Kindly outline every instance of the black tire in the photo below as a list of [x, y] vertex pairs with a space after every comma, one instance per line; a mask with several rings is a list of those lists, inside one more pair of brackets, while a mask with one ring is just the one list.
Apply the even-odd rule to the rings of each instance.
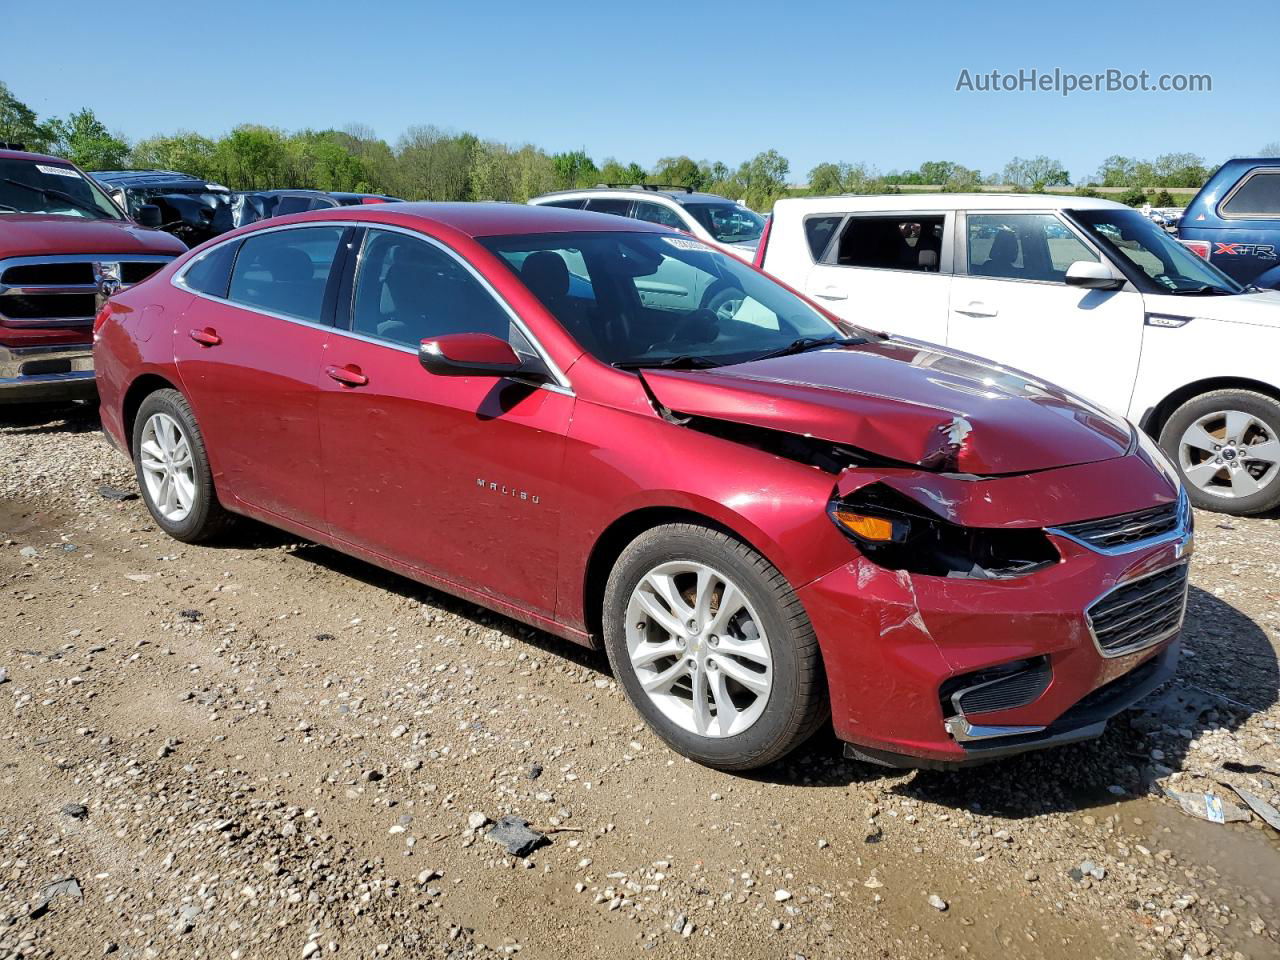
[[[218, 502], [203, 438], [188, 401], [176, 390], [167, 388], [153, 392], [142, 401], [135, 418], [131, 445], [137, 482], [143, 500], [157, 525], [176, 540], [189, 543], [209, 542], [222, 535], [232, 522], [232, 516]], [[153, 501], [142, 469], [140, 449], [147, 421], [157, 413], [164, 413], [176, 420], [186, 439], [191, 452], [195, 493], [194, 501], [187, 515], [179, 521], [171, 521], [164, 516]]]
[[[655, 527], [638, 536], [619, 556], [607, 581], [603, 609], [604, 642], [612, 669], [630, 701], [658, 736], [677, 752], [701, 764], [726, 771], [740, 771], [764, 766], [787, 755], [811, 736], [829, 718], [830, 706], [821, 657], [814, 631], [797, 596], [781, 573], [750, 547], [720, 531], [688, 522]], [[763, 624], [769, 643], [773, 681], [763, 711], [755, 722], [740, 733], [722, 737], [703, 736], [684, 729], [663, 714], [642, 687], [629, 657], [625, 630], [628, 603], [639, 582], [657, 566], [674, 561], [699, 562], [723, 573], [735, 582]]]
[[[1280, 439], [1280, 402], [1271, 396], [1243, 389], [1222, 389], [1199, 395], [1178, 407], [1164, 425], [1159, 438], [1160, 446], [1181, 474], [1191, 502], [1197, 507], [1234, 515], [1253, 515], [1272, 511], [1280, 507], [1280, 468], [1270, 471], [1260, 490], [1250, 495], [1238, 496], [1225, 495], [1229, 487], [1223, 486], [1224, 495], [1199, 487], [1188, 478], [1180, 451], [1180, 442], [1187, 429], [1203, 418], [1220, 411], [1236, 410], [1249, 414], [1261, 421], [1271, 440]], [[1250, 438], [1243, 438], [1245, 446], [1258, 440], [1259, 431], [1255, 428]]]

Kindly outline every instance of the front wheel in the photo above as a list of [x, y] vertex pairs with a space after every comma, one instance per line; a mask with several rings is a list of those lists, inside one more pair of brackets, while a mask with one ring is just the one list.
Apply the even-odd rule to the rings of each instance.
[[817, 642], [806, 614], [787, 581], [770, 563], [749, 547], [719, 531], [692, 524], [670, 524], [646, 531], [621, 553], [608, 581], [604, 604], [604, 640], [611, 665], [628, 698], [657, 734], [676, 751], [702, 764], [726, 770], [745, 770], [765, 765], [788, 754], [810, 736], [830, 713]]
[[1246, 390], [1226, 389], [1199, 395], [1177, 409], [1161, 430], [1160, 444], [1182, 476], [1192, 503], [1198, 507], [1236, 515], [1265, 513], [1280, 507], [1280, 402], [1268, 395]]

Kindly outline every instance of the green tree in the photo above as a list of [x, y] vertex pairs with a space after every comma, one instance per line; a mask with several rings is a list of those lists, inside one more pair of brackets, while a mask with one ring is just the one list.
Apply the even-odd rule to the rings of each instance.
[[106, 127], [88, 107], [72, 114], [65, 120], [53, 119], [49, 125], [56, 135], [55, 151], [87, 170], [111, 170], [123, 168], [129, 155], [129, 145], [125, 140], [110, 133]]
[[1015, 156], [1004, 168], [1005, 183], [1025, 189], [1041, 191], [1048, 186], [1064, 186], [1070, 184], [1070, 176], [1059, 161], [1042, 155], [1027, 159]]
[[944, 186], [951, 180], [957, 168], [956, 164], [950, 161], [926, 161], [919, 167], [919, 183]]
[[648, 176], [643, 168], [638, 164], [634, 162], [624, 165], [614, 158], [606, 158], [601, 165], [599, 171], [600, 182], [610, 183], [641, 184], [645, 182]]
[[1114, 198], [1120, 202], [1132, 207], [1138, 207], [1147, 202], [1147, 196], [1146, 191], [1138, 187], [1133, 187], [1118, 195]]
[[1154, 160], [1155, 183], [1149, 185], [1165, 187], [1193, 187], [1197, 189], [1207, 181], [1211, 171], [1206, 167], [1204, 159], [1194, 153], [1172, 153], [1159, 156]]
[[1108, 187], [1128, 186], [1135, 182], [1135, 169], [1136, 163], [1133, 159], [1119, 155], [1113, 155], [1105, 159], [1095, 175], [1093, 181], [1096, 185]]
[[192, 132], [180, 132], [170, 136], [157, 136], [141, 140], [133, 146], [128, 162], [131, 167], [142, 169], [167, 169], [186, 173], [209, 180], [216, 180], [220, 174], [216, 159], [217, 145], [213, 140]]
[[695, 190], [703, 190], [707, 182], [703, 169], [687, 156], [682, 155], [661, 158], [658, 162], [648, 182], [691, 187]]
[[742, 202], [752, 209], [759, 210], [771, 210], [774, 202], [786, 193], [789, 161], [775, 150], [771, 149], [756, 155], [741, 166], [738, 176], [743, 186]]
[[1091, 186], [1080, 185], [1076, 187], [1073, 192], [1075, 196], [1093, 198], [1098, 198], [1103, 195], [1096, 189]]
[[4, 82], [0, 80], [0, 142], [23, 143], [27, 149], [38, 152], [47, 152], [52, 149], [57, 139], [57, 133], [47, 124], [40, 123], [36, 113], [26, 104], [15, 97]]
[[407, 199], [423, 199], [441, 201], [459, 201], [469, 199], [469, 186], [473, 154], [479, 141], [470, 133], [455, 134], [444, 131], [434, 126], [414, 126], [409, 128], [399, 142], [397, 156], [399, 186], [397, 193]]
[[244, 124], [237, 127], [216, 143], [214, 165], [220, 181], [234, 189], [271, 189], [292, 185], [285, 182], [289, 159], [285, 138], [279, 130], [258, 125]]
[[1151, 202], [1154, 207], [1171, 207], [1176, 205], [1173, 197], [1168, 190], [1162, 188], [1152, 197]]
[[953, 164], [941, 184], [942, 192], [980, 192], [983, 181], [980, 171], [968, 168], [959, 164]]
[[599, 172], [595, 164], [585, 150], [579, 150], [554, 154], [551, 158], [558, 184], [565, 189], [582, 186], [591, 186], [600, 181]]

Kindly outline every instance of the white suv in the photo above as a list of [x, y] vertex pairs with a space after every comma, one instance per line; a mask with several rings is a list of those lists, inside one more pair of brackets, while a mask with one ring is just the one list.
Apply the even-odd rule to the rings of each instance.
[[1198, 507], [1251, 515], [1280, 506], [1280, 293], [1244, 287], [1176, 242], [1138, 211], [1108, 200], [1038, 195], [944, 194], [783, 199], [777, 203], [755, 263], [848, 321], [990, 358], [1063, 386], [1131, 418], [1156, 439], [1178, 467]]
[[529, 204], [592, 210], [660, 224], [687, 232], [705, 242], [748, 261], [753, 260], [765, 220], [744, 206], [717, 195], [695, 192], [689, 187], [656, 184], [628, 186], [602, 184], [594, 188], [563, 191], [532, 198]]

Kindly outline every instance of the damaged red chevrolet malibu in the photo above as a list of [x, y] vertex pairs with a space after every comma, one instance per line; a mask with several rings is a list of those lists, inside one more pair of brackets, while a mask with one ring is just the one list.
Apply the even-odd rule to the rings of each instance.
[[1186, 598], [1192, 519], [1175, 473], [1156, 447], [1125, 421], [1035, 378], [964, 355], [847, 326], [741, 261], [668, 229], [607, 215], [543, 207], [410, 204], [302, 214], [246, 228], [211, 241], [111, 301], [97, 319], [95, 357], [106, 432], [133, 460], [145, 502], [162, 529], [189, 543], [214, 538], [237, 513], [277, 526], [586, 645], [602, 643], [630, 701], [673, 749], [715, 768], [748, 769], [782, 758], [828, 719], [853, 756], [907, 765], [960, 764], [1088, 738], [1174, 671]]

